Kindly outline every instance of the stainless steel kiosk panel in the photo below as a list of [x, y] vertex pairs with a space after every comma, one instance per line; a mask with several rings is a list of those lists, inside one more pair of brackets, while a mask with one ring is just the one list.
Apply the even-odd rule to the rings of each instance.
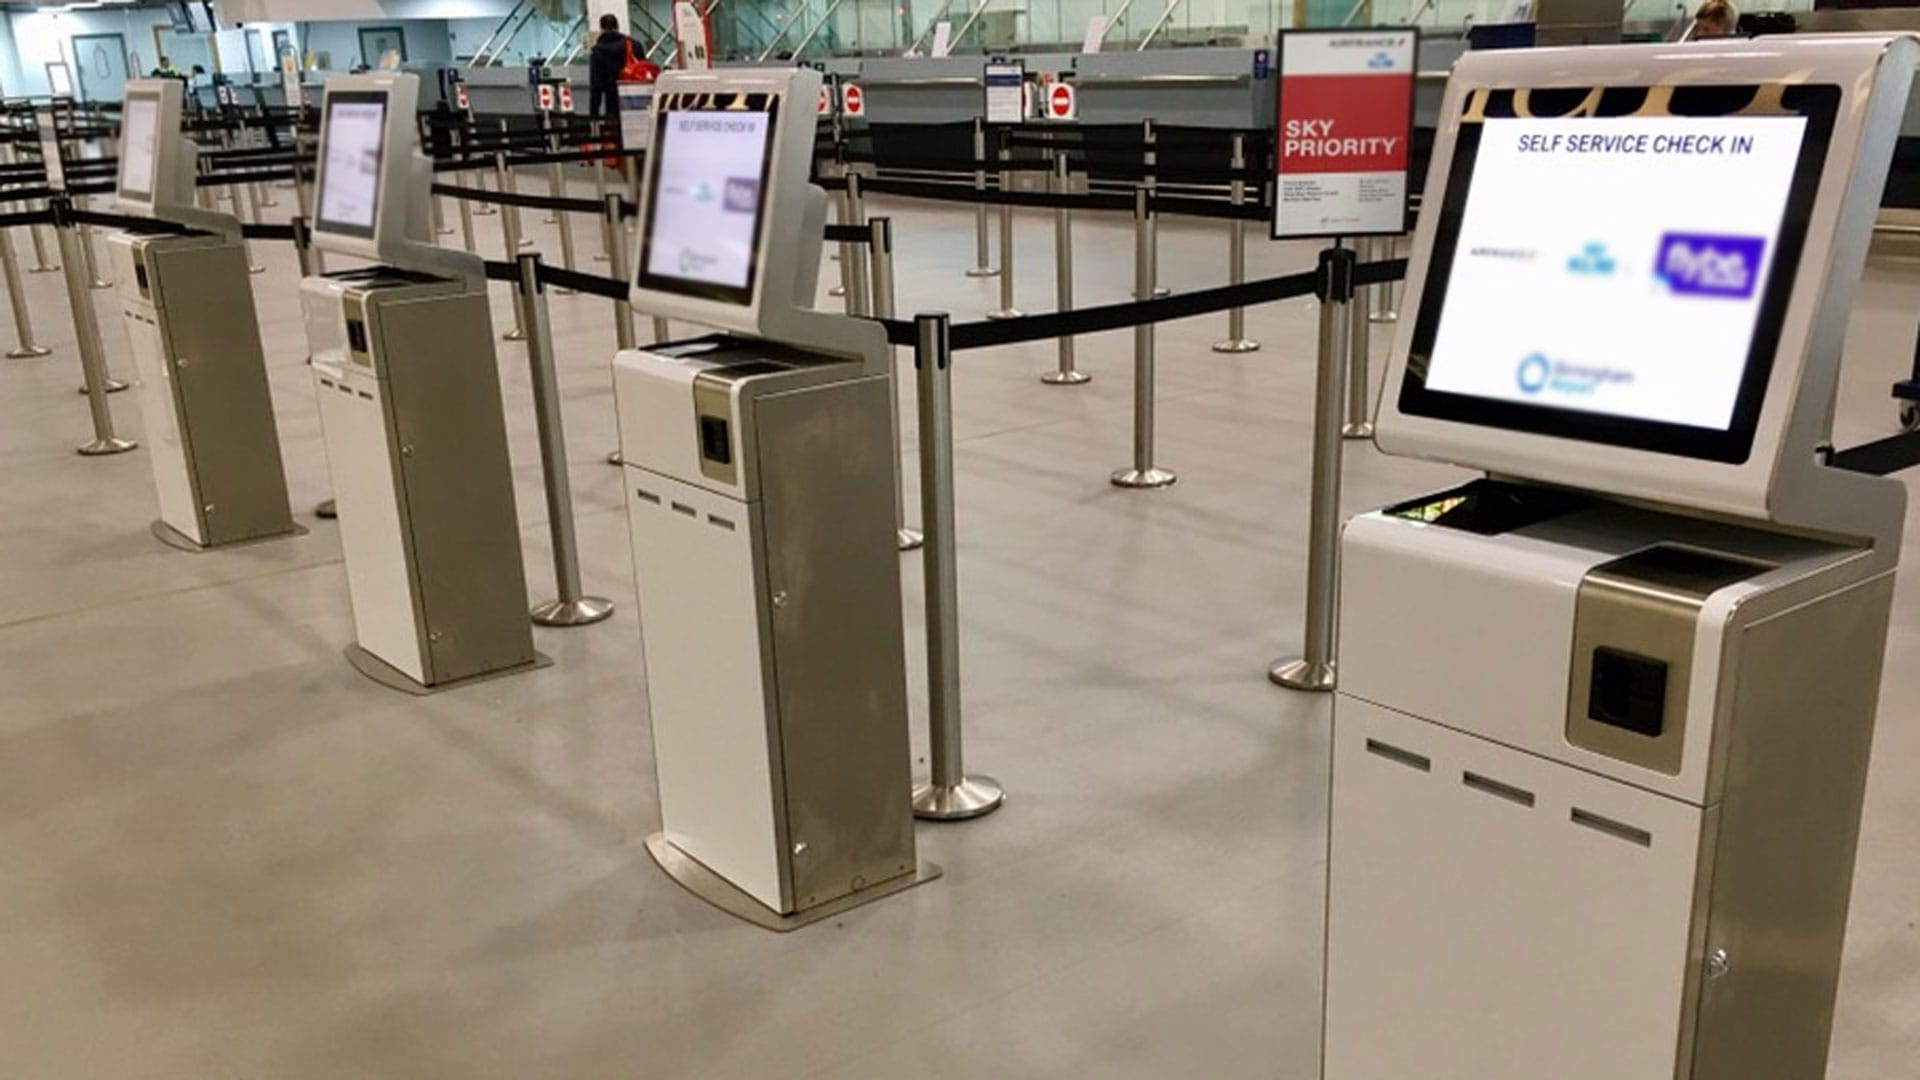
[[130, 82], [126, 90], [117, 204], [191, 227], [185, 235], [118, 233], [110, 237], [121, 309], [131, 345], [159, 505], [154, 534], [178, 547], [198, 549], [301, 532], [292, 519], [244, 245], [238, 221], [194, 206], [193, 147], [180, 132], [182, 89], [177, 79]]
[[316, 247], [379, 260], [379, 265], [306, 278], [302, 302], [340, 527], [357, 640], [347, 653], [360, 671], [389, 685], [416, 692], [544, 663], [534, 649], [489, 309], [479, 260], [430, 246], [426, 170], [413, 142], [417, 80], [409, 74], [336, 78], [327, 83], [316, 194]]
[[1841, 337], [1919, 50], [1911, 38], [1865, 37], [1468, 54], [1450, 81], [1418, 234], [1377, 432], [1382, 450], [1474, 467], [1489, 477], [1355, 518], [1344, 530], [1339, 694], [1334, 711], [1323, 1077], [1328, 1079], [1550, 1077], [1560, 1080], [1743, 1080], [1824, 1075], [1905, 502], [1904, 485], [1826, 464]]
[[633, 293], [634, 308], [733, 331], [616, 355], [614, 367], [662, 824], [647, 846], [662, 868], [703, 899], [768, 928], [787, 930], [928, 879], [938, 870], [917, 866], [912, 825], [902, 615], [894, 516], [890, 354], [878, 325], [808, 311], [820, 261], [824, 196], [807, 183], [819, 75], [808, 70], [725, 70], [665, 75], [657, 86]]

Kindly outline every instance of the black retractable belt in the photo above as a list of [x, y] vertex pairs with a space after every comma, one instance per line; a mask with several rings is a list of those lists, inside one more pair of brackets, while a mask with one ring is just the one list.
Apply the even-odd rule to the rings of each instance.
[[1358, 256], [1354, 250], [1343, 246], [1336, 246], [1320, 251], [1313, 292], [1322, 303], [1335, 302], [1342, 303], [1351, 302], [1355, 292], [1355, 271]]

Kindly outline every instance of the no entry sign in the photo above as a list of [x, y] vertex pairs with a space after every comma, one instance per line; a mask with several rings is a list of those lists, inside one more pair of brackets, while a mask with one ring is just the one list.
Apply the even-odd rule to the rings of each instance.
[[1076, 115], [1076, 101], [1075, 92], [1071, 84], [1057, 81], [1051, 84], [1047, 91], [1047, 102], [1046, 115], [1050, 120], [1073, 120]]
[[853, 117], [864, 116], [864, 90], [856, 83], [846, 83], [842, 89], [843, 112], [846, 116]]
[[1274, 238], [1349, 236], [1401, 233], [1406, 223], [1417, 33], [1410, 29], [1289, 32], [1281, 35], [1278, 89]]

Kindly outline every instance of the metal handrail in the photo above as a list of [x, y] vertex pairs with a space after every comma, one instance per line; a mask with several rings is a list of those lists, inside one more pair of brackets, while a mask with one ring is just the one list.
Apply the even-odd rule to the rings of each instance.
[[1368, 6], [1371, 0], [1356, 0], [1355, 4], [1342, 21], [1340, 25], [1344, 27], [1352, 26], [1364, 8]]
[[[1135, 51], [1145, 51], [1149, 46], [1151, 42], [1166, 25], [1180, 5], [1183, 0], [1170, 0], [1164, 12], [1137, 47]], [[1361, 0], [1364, 4], [1365, 0]]]
[[967, 32], [984, 13], [993, 0], [981, 0], [957, 32], [950, 37], [950, 46], [963, 40]]
[[821, 17], [793, 51], [793, 56], [797, 58], [801, 56], [814, 39], [827, 24], [844, 0], [833, 0]]
[[[574, 41], [573, 35], [582, 30], [586, 21], [586, 17], [584, 13], [573, 20], [544, 60], [544, 64], [549, 67], [553, 66], [562, 49], [566, 48], [569, 42]], [[576, 43], [572, 52], [569, 56], [569, 64], [578, 54], [582, 45]]]
[[483, 42], [468, 65], [470, 69], [480, 66], [486, 55], [487, 50], [492, 46], [495, 40], [520, 11], [521, 5], [531, 3], [531, 0], [516, 0], [515, 5], [487, 37]]
[[537, 12], [536, 8], [530, 4], [520, 20], [499, 43], [490, 57], [476, 56], [475, 66], [497, 65], [507, 48], [530, 23]]
[[764, 62], [770, 57], [784, 39], [796, 20], [806, 11], [807, 6], [804, 0], [799, 0], [795, 5], [791, 13], [781, 22], [776, 27], [776, 33], [767, 46], [757, 57], [757, 61]]
[[1103, 42], [1113, 29], [1117, 25], [1124, 19], [1134, 0], [1124, 0], [1118, 10], [1103, 24], [1098, 41]]
[[921, 46], [934, 31], [934, 29], [952, 6], [955, 0], [942, 0], [941, 4], [920, 35], [912, 43], [906, 52], [910, 55], [916, 54]]

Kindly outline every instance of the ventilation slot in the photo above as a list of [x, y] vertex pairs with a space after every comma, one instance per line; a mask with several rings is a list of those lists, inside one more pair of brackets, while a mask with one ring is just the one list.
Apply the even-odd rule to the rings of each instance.
[[1429, 772], [1431, 768], [1431, 761], [1428, 757], [1369, 738], [1366, 742], [1366, 748], [1369, 753], [1423, 772]]
[[359, 397], [368, 400], [373, 400], [374, 395], [366, 391], [357, 391]]
[[710, 524], [714, 526], [730, 532], [736, 530], [736, 526], [733, 521], [710, 514], [708, 514], [707, 519]]
[[674, 511], [683, 515], [691, 517], [698, 517], [698, 513], [695, 508], [688, 505], [677, 502], [672, 502], [671, 506]]
[[1604, 834], [1648, 848], [1652, 846], [1653, 837], [1649, 831], [1577, 808], [1571, 810], [1571, 820], [1574, 824], [1588, 828]]
[[328, 388], [334, 388], [335, 384], [330, 380], [323, 378], [319, 379], [321, 386]]
[[1530, 808], [1534, 806], [1536, 799], [1533, 793], [1472, 772], [1462, 772], [1462, 783], [1469, 788]]
[[642, 500], [655, 505], [661, 504], [662, 500], [660, 496], [643, 489], [636, 489], [636, 495]]

